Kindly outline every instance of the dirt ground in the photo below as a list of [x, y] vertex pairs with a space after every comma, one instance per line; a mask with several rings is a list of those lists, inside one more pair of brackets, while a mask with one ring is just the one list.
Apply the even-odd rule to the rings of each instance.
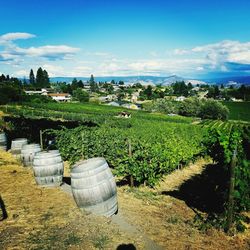
[[[25, 168], [8, 153], [0, 151], [0, 201], [1, 205], [0, 218], [7, 217], [0, 222], [0, 249], [129, 249], [184, 249], [221, 249], [250, 249], [250, 237], [249, 228], [244, 232], [231, 237], [216, 229], [210, 229], [202, 232], [194, 225], [193, 220], [195, 213], [184, 201], [166, 194], [167, 191], [177, 190], [180, 185], [192, 176], [199, 175], [202, 171], [205, 164], [201, 161], [183, 170], [178, 170], [169, 176], [154, 190], [145, 187], [132, 189], [126, 186], [118, 187], [119, 214], [111, 218], [107, 218], [85, 213], [78, 209], [72, 197], [60, 187], [54, 188], [43, 188], [36, 185], [31, 168]], [[69, 176], [69, 168], [66, 162], [65, 167], [65, 176]], [[6, 211], [5, 217], [3, 211]]]

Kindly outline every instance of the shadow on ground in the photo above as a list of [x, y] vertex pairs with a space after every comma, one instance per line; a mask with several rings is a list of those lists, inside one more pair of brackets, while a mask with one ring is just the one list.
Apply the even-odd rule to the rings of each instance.
[[224, 211], [224, 204], [226, 200], [227, 194], [224, 190], [227, 190], [228, 184], [227, 182], [228, 178], [228, 171], [221, 166], [210, 164], [204, 170], [201, 174], [194, 176], [190, 179], [186, 181], [180, 186], [178, 190], [170, 191], [163, 191], [162, 194], [169, 195], [182, 200], [190, 207], [194, 209], [197, 209], [203, 212], [210, 213], [220, 213]]
[[136, 250], [136, 247], [132, 244], [122, 244], [118, 246], [116, 250]]
[[71, 177], [63, 177], [63, 182], [69, 185], [71, 185]]
[[8, 218], [8, 216], [5, 206], [4, 202], [1, 196], [0, 197], [0, 221], [2, 221]]

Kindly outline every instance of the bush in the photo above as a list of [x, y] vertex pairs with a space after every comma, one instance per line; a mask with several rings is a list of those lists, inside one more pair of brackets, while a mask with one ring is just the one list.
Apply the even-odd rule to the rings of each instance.
[[73, 98], [78, 101], [81, 102], [89, 102], [89, 94], [87, 92], [80, 88], [77, 88], [77, 89], [73, 91]]
[[6, 104], [10, 102], [16, 102], [20, 101], [22, 94], [22, 92], [17, 87], [13, 86], [12, 86], [2, 85], [4, 86], [0, 86], [0, 104]]
[[178, 113], [178, 103], [171, 101], [169, 101], [165, 99], [158, 99], [154, 101], [153, 102], [153, 103], [147, 107], [149, 111], [153, 111], [167, 114], [172, 113]]
[[158, 112], [167, 114], [172, 113], [173, 113], [185, 116], [198, 117], [205, 119], [212, 119], [227, 120], [229, 115], [229, 111], [228, 108], [221, 103], [217, 101], [213, 100], [204, 100], [206, 99], [201, 100], [197, 98], [189, 98], [181, 102], [172, 101], [164, 99], [158, 99], [149, 104], [144, 108], [147, 110], [153, 112]]
[[203, 119], [212, 119], [227, 120], [229, 115], [229, 111], [228, 108], [221, 103], [217, 101], [213, 100], [205, 100], [201, 105], [201, 107], [199, 117], [201, 117]]
[[23, 96], [23, 100], [24, 102], [39, 103], [44, 103], [57, 102], [51, 98], [52, 97], [41, 95], [35, 94], [33, 95], [25, 95]]
[[200, 100], [197, 98], [188, 98], [190, 99], [186, 99], [180, 104], [179, 113], [180, 115], [187, 116], [195, 117], [199, 116], [201, 109], [201, 100]]

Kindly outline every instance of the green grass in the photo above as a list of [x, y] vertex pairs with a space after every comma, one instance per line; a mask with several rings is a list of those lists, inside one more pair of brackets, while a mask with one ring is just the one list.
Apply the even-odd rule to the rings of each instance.
[[229, 117], [230, 120], [235, 120], [250, 121], [250, 102], [223, 102], [223, 104], [227, 106], [230, 112]]

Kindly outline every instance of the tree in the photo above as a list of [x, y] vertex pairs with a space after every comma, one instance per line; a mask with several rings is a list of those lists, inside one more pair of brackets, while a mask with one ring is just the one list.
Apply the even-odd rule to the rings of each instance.
[[189, 91], [192, 90], [193, 86], [191, 82], [189, 82], [187, 86], [187, 87]]
[[73, 91], [73, 98], [80, 102], [88, 102], [89, 100], [89, 94], [81, 88], [77, 88], [77, 89]]
[[72, 81], [71, 86], [71, 88], [73, 91], [77, 89], [78, 87], [78, 82], [76, 78], [75, 77]]
[[40, 66], [37, 71], [36, 78], [36, 87], [40, 88], [43, 87], [44, 78], [44, 74], [42, 69]]
[[90, 86], [90, 90], [93, 92], [99, 91], [98, 90], [98, 86], [94, 79], [94, 77], [92, 74], [89, 81]]
[[199, 116], [203, 119], [214, 119], [227, 120], [228, 118], [229, 112], [228, 108], [221, 103], [217, 101], [213, 100], [206, 100], [201, 106], [201, 108]]
[[35, 84], [35, 78], [34, 73], [32, 68], [30, 71], [29, 77], [29, 81], [32, 86], [36, 85]]
[[151, 99], [152, 97], [153, 91], [152, 90], [152, 86], [150, 85], [148, 85], [146, 89], [145, 88], [144, 92], [148, 99]]
[[42, 69], [40, 66], [37, 71], [35, 85], [35, 87], [40, 88], [45, 88], [50, 87], [50, 85], [49, 76], [47, 71]]
[[173, 90], [175, 95], [180, 96], [188, 96], [188, 87], [185, 83], [184, 81], [180, 81], [182, 82], [177, 82], [173, 84], [172, 83]]
[[43, 70], [43, 87], [47, 87], [45, 88], [50, 87], [49, 76], [46, 70]]

